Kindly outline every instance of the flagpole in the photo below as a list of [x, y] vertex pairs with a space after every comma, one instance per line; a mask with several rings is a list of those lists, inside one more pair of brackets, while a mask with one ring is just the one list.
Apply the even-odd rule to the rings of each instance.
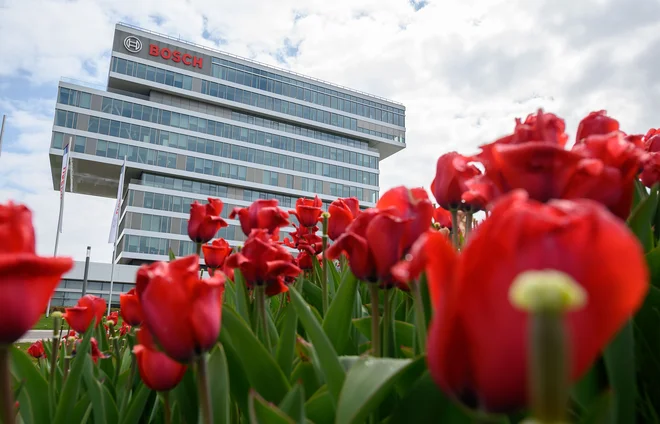
[[[66, 155], [66, 166], [64, 169], [64, 174], [63, 178], [60, 183], [60, 203], [58, 223], [55, 242], [53, 256], [57, 256], [60, 235], [62, 231], [62, 227], [64, 204], [64, 197], [66, 190], [66, 182], [68, 177], [68, 173], [70, 165], [71, 157], [69, 153], [73, 138], [71, 135], [69, 138], [69, 143], [65, 146], [65, 150], [64, 155]], [[49, 299], [46, 313], [46, 317], [48, 317], [50, 312], [51, 299]], [[64, 163], [64, 157], [63, 160]]]
[[127, 158], [125, 155], [119, 181], [117, 201], [114, 213], [110, 237], [109, 237], [113, 244], [113, 248], [110, 281], [110, 288], [108, 298], [108, 304], [107, 315], [109, 315], [111, 310], [114, 281], [114, 272], [116, 257], [116, 250], [117, 244], [119, 223], [121, 212], [121, 206], [123, 194], [123, 187]]

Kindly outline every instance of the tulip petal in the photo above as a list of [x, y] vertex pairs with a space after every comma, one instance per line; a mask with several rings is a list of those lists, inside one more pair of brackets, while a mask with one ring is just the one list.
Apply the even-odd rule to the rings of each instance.
[[203, 351], [210, 350], [215, 344], [219, 335], [221, 324], [221, 320], [222, 300], [225, 287], [225, 278], [223, 274], [217, 273], [213, 278], [199, 281], [195, 284], [195, 289], [193, 293], [193, 302], [191, 310], [191, 330], [194, 335], [196, 346]]

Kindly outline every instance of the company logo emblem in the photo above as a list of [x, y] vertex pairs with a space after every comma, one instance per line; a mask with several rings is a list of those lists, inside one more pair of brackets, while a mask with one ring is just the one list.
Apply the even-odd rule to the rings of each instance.
[[137, 37], [133, 36], [129, 36], [125, 38], [123, 43], [125, 48], [130, 52], [134, 53], [138, 53], [142, 48], [142, 43]]

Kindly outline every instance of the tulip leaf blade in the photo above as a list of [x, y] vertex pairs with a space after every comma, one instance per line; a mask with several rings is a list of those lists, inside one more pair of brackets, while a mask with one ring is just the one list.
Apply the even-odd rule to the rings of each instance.
[[48, 384], [46, 380], [35, 366], [30, 358], [26, 353], [13, 346], [11, 349], [11, 361], [13, 374], [17, 377], [18, 380], [23, 382], [24, 386], [18, 395], [19, 407], [20, 414], [26, 424], [37, 424], [50, 422], [49, 409], [42, 406], [48, 405]]
[[228, 308], [223, 308], [222, 313], [223, 328], [220, 334], [222, 344], [229, 343], [234, 347], [249, 382], [265, 399], [271, 402], [280, 402], [289, 390], [290, 386], [284, 374], [273, 357], [262, 343], [256, 337], [252, 331], [247, 325], [235, 312]]
[[310, 307], [304, 300], [294, 287], [290, 287], [290, 292], [291, 300], [300, 320], [318, 355], [320, 360], [320, 365], [325, 376], [329, 391], [335, 403], [337, 402], [345, 379], [345, 373], [337, 354], [330, 340], [324, 332], [319, 322], [314, 315]]
[[197, 391], [193, 367], [188, 367], [181, 382], [171, 391], [172, 398], [175, 404], [179, 406], [179, 411], [183, 422], [189, 422], [193, 423], [197, 422], [198, 416], [198, 402]]
[[138, 389], [136, 394], [132, 397], [127, 409], [126, 413], [121, 421], [122, 424], [135, 424], [139, 423], [141, 417], [151, 393], [151, 391], [145, 384], [140, 384], [140, 388]]
[[230, 423], [230, 412], [231, 408], [230, 395], [230, 385], [228, 365], [226, 356], [222, 345], [218, 345], [212, 351], [208, 359], [208, 367], [211, 395], [213, 410], [213, 420], [214, 424], [226, 424]]
[[246, 283], [244, 279], [242, 274], [239, 269], [234, 269], [234, 283], [235, 289], [236, 305], [235, 309], [238, 314], [247, 324], [251, 324], [250, 311]]
[[322, 292], [320, 288], [311, 281], [307, 279], [303, 279], [303, 291], [306, 301], [313, 307], [318, 311], [322, 311]]
[[595, 424], [614, 423], [611, 413], [613, 404], [613, 393], [610, 391], [605, 391], [599, 396], [594, 401], [580, 419], [580, 424]]
[[82, 342], [76, 347], [76, 354], [71, 362], [69, 374], [60, 394], [53, 422], [56, 424], [67, 424], [71, 422], [70, 419], [71, 413], [75, 407], [79, 392], [86, 359], [89, 352], [91, 341], [91, 335], [93, 331], [93, 323], [83, 337]]
[[305, 424], [305, 412], [304, 405], [305, 401], [304, 388], [300, 383], [296, 383], [279, 405], [279, 408], [298, 424]]
[[612, 386], [614, 393], [612, 408], [615, 423], [631, 423], [636, 421], [636, 402], [637, 392], [635, 358], [635, 345], [632, 321], [628, 321], [619, 332], [605, 350], [603, 355], [610, 385]]
[[353, 316], [354, 303], [357, 295], [358, 283], [358, 279], [349, 271], [337, 290], [336, 296], [333, 299], [323, 320], [323, 329], [328, 337], [331, 341], [338, 354], [343, 354], [349, 339], [351, 327], [351, 320]]
[[335, 412], [333, 400], [327, 389], [327, 386], [323, 386], [306, 401], [305, 405], [306, 417], [316, 424], [333, 424], [334, 422]]
[[301, 360], [292, 371], [290, 381], [293, 382], [301, 382], [303, 385], [305, 394], [312, 394], [319, 390], [321, 386], [321, 382], [313, 364], [307, 360]]
[[644, 252], [649, 252], [654, 246], [653, 232], [652, 225], [654, 222], [658, 205], [658, 190], [654, 187], [647, 198], [641, 200], [632, 211], [628, 219], [628, 225], [639, 240], [644, 248]]
[[173, 250], [170, 248], [168, 254], [170, 263], [171, 262], [176, 260], [176, 256]]
[[337, 407], [336, 423], [356, 424], [365, 422], [368, 416], [374, 411], [393, 389], [396, 382], [405, 375], [407, 371], [411, 370], [416, 373], [422, 373], [417, 365], [426, 359], [420, 356], [417, 360], [385, 358], [362, 357], [350, 369], [347, 374], [345, 383], [340, 395]]
[[298, 321], [296, 312], [293, 306], [289, 304], [284, 312], [284, 318], [281, 335], [279, 341], [276, 352], [277, 361], [280, 368], [286, 377], [290, 376], [295, 352], [296, 337], [297, 325]]
[[473, 422], [472, 418], [460, 407], [440, 391], [432, 379], [429, 372], [425, 371], [405, 393], [390, 415], [390, 423], [403, 422], [419, 423], [428, 422], [449, 422], [453, 424], [468, 424]]
[[249, 417], [249, 422], [252, 424], [295, 424], [295, 422], [277, 407], [267, 402], [252, 388], [249, 395], [249, 409], [248, 413]]
[[89, 396], [92, 407], [92, 414], [94, 419], [94, 423], [103, 424], [108, 424], [104, 399], [103, 390], [100, 384], [96, 379], [94, 375], [94, 370], [91, 358], [85, 354], [84, 362], [83, 381], [86, 391]]

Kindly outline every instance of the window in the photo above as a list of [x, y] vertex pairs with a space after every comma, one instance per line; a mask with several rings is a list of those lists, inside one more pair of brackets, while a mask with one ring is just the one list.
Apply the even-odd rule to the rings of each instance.
[[83, 92], [80, 92], [79, 97], [79, 107], [89, 109], [91, 106], [91, 94]]

